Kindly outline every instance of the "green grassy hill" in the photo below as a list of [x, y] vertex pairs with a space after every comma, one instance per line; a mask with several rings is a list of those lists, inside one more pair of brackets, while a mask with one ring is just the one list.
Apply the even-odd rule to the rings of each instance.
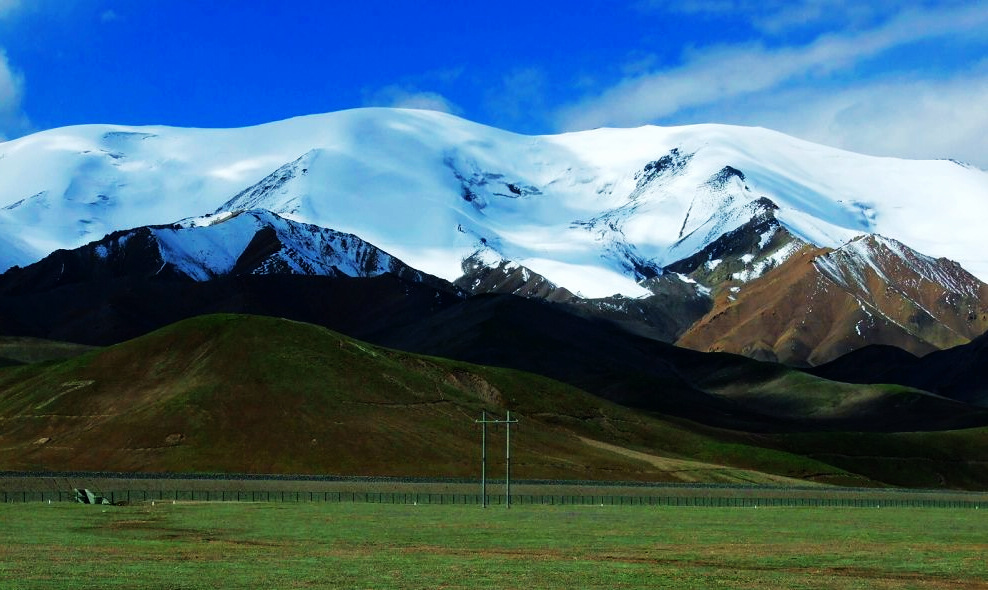
[[[509, 408], [521, 419], [514, 436], [513, 461], [517, 477], [730, 481], [780, 481], [775, 477], [746, 469], [797, 477], [828, 468], [786, 453], [769, 452], [753, 461], [742, 448], [689, 432], [688, 428], [640, 415], [554, 381], [508, 369], [493, 369], [377, 348], [309, 324], [252, 316], [216, 315], [187, 320], [134, 340], [55, 364], [8, 368], [0, 371], [0, 466], [9, 469], [79, 469], [314, 473], [428, 476], [472, 476], [478, 472], [480, 429], [473, 421], [484, 410], [500, 414]], [[492, 470], [500, 462], [503, 432], [491, 432]], [[723, 460], [716, 465], [684, 465], [675, 460], [701, 456]]]
[[[512, 471], [520, 478], [783, 483], [796, 479], [847, 484], [911, 483], [903, 474], [848, 458], [851, 436], [834, 432], [813, 435], [753, 434], [721, 429], [625, 408], [556, 381], [511, 369], [493, 368], [379, 348], [309, 324], [257, 316], [215, 315], [185, 320], [142, 337], [67, 360], [0, 369], [0, 469], [284, 473], [453, 477], [476, 477], [479, 467], [479, 426], [473, 422], [483, 410], [503, 416], [506, 409], [522, 421], [512, 432]], [[988, 473], [974, 463], [957, 466], [970, 450], [988, 448], [984, 429], [919, 435], [868, 435], [871, 445], [890, 455], [909, 447], [912, 457], [895, 459], [924, 483], [943, 470], [940, 486], [978, 487], [988, 481]], [[490, 470], [500, 472], [504, 431], [490, 433]]]
[[94, 347], [85, 345], [25, 337], [0, 336], [0, 367], [66, 359], [78, 356], [94, 349]]

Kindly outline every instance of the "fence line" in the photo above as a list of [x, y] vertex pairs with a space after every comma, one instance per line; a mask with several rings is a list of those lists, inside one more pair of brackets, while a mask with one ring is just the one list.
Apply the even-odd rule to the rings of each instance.
[[[725, 507], [795, 507], [876, 508], [921, 508], [988, 509], [988, 502], [957, 500], [903, 498], [822, 498], [788, 497], [676, 496], [641, 495], [633, 496], [605, 495], [511, 494], [512, 505], [637, 506]], [[126, 490], [108, 492], [103, 495], [112, 503], [183, 502], [298, 502], [369, 503], [417, 505], [481, 505], [481, 494], [402, 492], [356, 492], [336, 491], [314, 492], [220, 491], [168, 491]], [[0, 495], [3, 503], [53, 502], [76, 502], [76, 495], [73, 491], [17, 492], [3, 491]], [[488, 505], [504, 506], [504, 494], [487, 494]]]

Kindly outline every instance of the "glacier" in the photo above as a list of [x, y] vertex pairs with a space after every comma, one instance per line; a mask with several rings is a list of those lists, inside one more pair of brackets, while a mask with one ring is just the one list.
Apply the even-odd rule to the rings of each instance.
[[766, 129], [709, 124], [675, 127], [594, 130], [545, 136], [519, 135], [432, 111], [372, 108], [301, 117], [241, 129], [190, 129], [155, 126], [87, 125], [52, 129], [0, 144], [0, 270], [35, 261], [57, 249], [78, 247], [117, 230], [265, 209], [291, 220], [358, 236], [415, 268], [451, 281], [462, 275], [461, 262], [482, 248], [539, 273], [554, 284], [586, 297], [648, 295], [642, 279], [695, 252], [749, 220], [761, 198], [772, 202], [776, 219], [800, 241], [834, 249], [864, 235], [880, 234], [931, 256], [952, 258], [982, 280], [988, 280], [988, 257], [978, 220], [988, 218], [988, 172], [949, 161], [917, 161], [861, 155], [808, 142]]

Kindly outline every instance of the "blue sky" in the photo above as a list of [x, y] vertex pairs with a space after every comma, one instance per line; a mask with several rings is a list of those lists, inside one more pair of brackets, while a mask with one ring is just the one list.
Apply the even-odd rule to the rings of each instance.
[[42, 129], [78, 123], [158, 124], [215, 127], [244, 126], [295, 116], [365, 106], [399, 106], [437, 109], [521, 133], [548, 133], [605, 126], [715, 122], [765, 126], [819, 142], [878, 155], [930, 158], [949, 157], [988, 166], [988, 3], [920, 0], [857, 2], [830, 0], [647, 0], [515, 2], [293, 1], [173, 0], [0, 0], [0, 137], [12, 138]]

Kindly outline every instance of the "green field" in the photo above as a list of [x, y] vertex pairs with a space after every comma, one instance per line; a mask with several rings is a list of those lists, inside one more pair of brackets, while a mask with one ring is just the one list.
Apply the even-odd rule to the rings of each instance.
[[979, 510], [893, 509], [570, 507], [458, 507], [315, 503], [309, 504], [163, 503], [104, 508], [71, 504], [0, 504], [0, 584], [4, 588], [528, 588], [972, 588], [988, 586], [988, 513]]

